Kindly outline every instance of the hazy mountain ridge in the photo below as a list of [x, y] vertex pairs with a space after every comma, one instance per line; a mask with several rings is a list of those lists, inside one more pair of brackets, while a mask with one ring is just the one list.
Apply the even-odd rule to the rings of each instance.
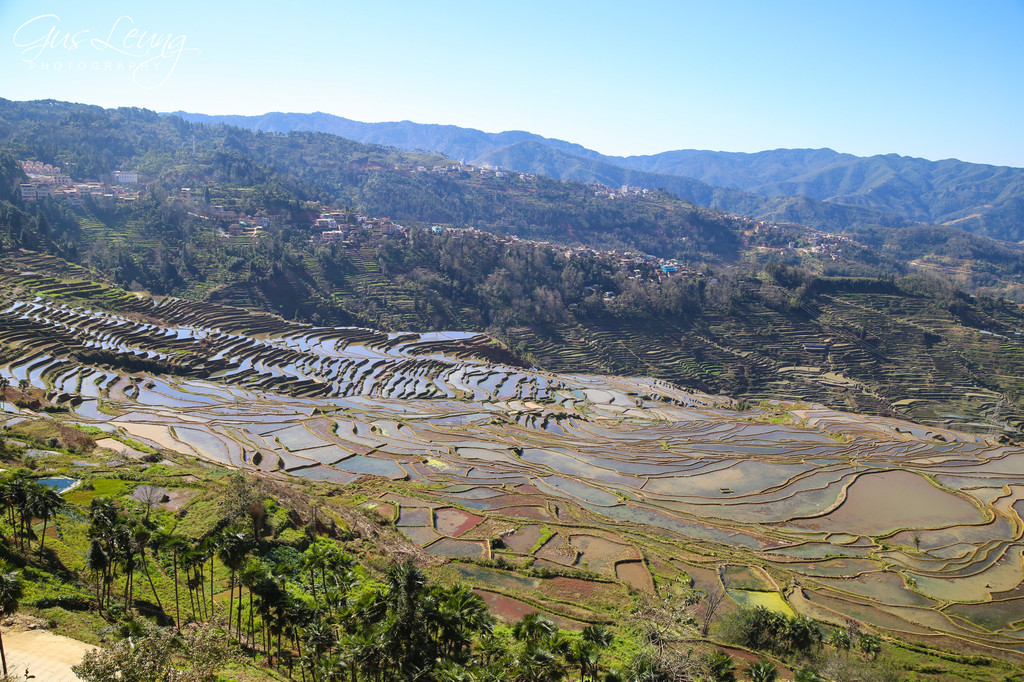
[[773, 221], [798, 223], [832, 231], [850, 228], [901, 227], [912, 223], [908, 220], [863, 207], [847, 207], [805, 198], [771, 197], [709, 184], [696, 179], [629, 168], [612, 162], [598, 153], [574, 144], [517, 131], [494, 134], [455, 126], [429, 125], [407, 122], [370, 124], [321, 113], [308, 114], [272, 113], [259, 116], [213, 116], [175, 112], [187, 121], [214, 125], [222, 124], [275, 133], [294, 131], [326, 132], [367, 144], [389, 145], [404, 150], [426, 149], [479, 165], [492, 165], [523, 172], [545, 175], [556, 179], [598, 183], [613, 187], [625, 185], [667, 190], [697, 205]]
[[910, 221], [866, 207], [846, 206], [799, 196], [767, 197], [750, 192], [716, 186], [688, 177], [656, 173], [627, 168], [599, 159], [588, 159], [566, 153], [540, 142], [530, 140], [499, 148], [480, 157], [476, 162], [545, 175], [559, 179], [599, 183], [613, 187], [625, 185], [667, 190], [697, 205], [771, 221], [796, 223], [828, 230], [840, 230], [851, 227], [861, 229], [871, 227], [901, 227], [909, 225]]
[[[520, 131], [494, 133], [448, 125], [420, 124], [411, 122], [363, 123], [327, 114], [270, 113], [260, 116], [215, 116], [175, 112], [187, 120], [214, 124], [225, 123], [271, 132], [310, 130], [329, 132], [360, 141], [412, 149], [436, 151], [457, 159], [503, 166], [519, 171], [545, 174], [555, 178], [666, 189], [702, 205], [778, 220], [790, 220], [828, 229], [863, 227], [867, 225], [900, 226], [912, 223], [955, 223], [962, 229], [1014, 242], [1024, 237], [1024, 169], [968, 163], [952, 159], [935, 161], [892, 154], [860, 157], [827, 149], [781, 149], [752, 153], [676, 150], [653, 155], [622, 157], [607, 156], [572, 143]], [[828, 208], [791, 197], [829, 203], [837, 208]]]
[[600, 154], [575, 144], [522, 131], [508, 131], [493, 133], [451, 125], [433, 124], [421, 124], [408, 121], [377, 123], [367, 123], [320, 112], [310, 114], [273, 112], [257, 116], [229, 115], [208, 115], [177, 111], [172, 113], [188, 121], [215, 125], [221, 123], [268, 132], [283, 133], [299, 130], [330, 133], [365, 143], [393, 146], [406, 150], [424, 149], [441, 153], [450, 158], [470, 162], [496, 149], [526, 141], [535, 141], [582, 157], [601, 158]]

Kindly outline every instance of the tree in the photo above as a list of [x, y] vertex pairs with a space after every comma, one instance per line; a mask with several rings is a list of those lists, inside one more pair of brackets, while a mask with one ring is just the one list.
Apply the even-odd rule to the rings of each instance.
[[98, 609], [102, 615], [104, 604], [104, 593], [106, 585], [106, 576], [110, 561], [109, 557], [105, 551], [99, 539], [93, 538], [90, 543], [90, 547], [86, 557], [86, 566], [88, 570], [93, 576], [96, 582], [97, 599]]
[[706, 660], [705, 665], [706, 672], [709, 682], [734, 682], [736, 678], [735, 672], [736, 668], [735, 662], [733, 658], [724, 652], [716, 650], [709, 655]]
[[448, 588], [434, 588], [431, 593], [434, 604], [436, 626], [440, 652], [443, 656], [461, 658], [471, 643], [474, 633], [491, 632], [494, 620], [482, 598], [466, 587], [459, 584]]
[[581, 631], [581, 640], [587, 647], [574, 653], [578, 654], [576, 658], [577, 662], [581, 667], [581, 679], [584, 673], [590, 674], [592, 680], [596, 680], [598, 670], [600, 666], [600, 657], [601, 651], [611, 645], [614, 640], [614, 635], [611, 630], [602, 625], [589, 625]]
[[[227, 630], [228, 637], [230, 638], [231, 620], [233, 604], [235, 580], [236, 573], [243, 563], [251, 545], [248, 535], [243, 532], [234, 531], [225, 533], [221, 536], [218, 556], [224, 565], [230, 569], [229, 596], [229, 608]], [[239, 606], [237, 620], [236, 635], [241, 642], [241, 586], [239, 586]]]
[[553, 636], [558, 627], [546, 616], [540, 612], [532, 612], [524, 616], [513, 626], [513, 635], [516, 639], [533, 645], [537, 645]]
[[32, 514], [37, 518], [43, 519], [44, 523], [40, 545], [40, 553], [43, 552], [48, 523], [57, 513], [66, 507], [66, 501], [53, 489], [45, 486], [41, 486], [37, 489], [33, 490], [30, 504], [32, 508]]
[[547, 648], [535, 645], [525, 647], [516, 658], [516, 668], [518, 675], [517, 679], [527, 682], [543, 682], [547, 680], [557, 680], [563, 675], [564, 671], [563, 667], [557, 656]]
[[386, 577], [387, 591], [384, 597], [388, 607], [388, 614], [385, 626], [385, 642], [388, 656], [393, 665], [404, 672], [422, 667], [425, 662], [433, 660], [434, 654], [425, 611], [426, 575], [409, 559], [402, 563], [396, 563], [391, 566]]
[[[16, 476], [0, 486], [0, 498], [7, 509], [9, 521], [18, 540], [21, 551], [25, 552], [25, 540], [31, 532], [31, 524], [32, 512], [31, 503], [35, 490], [42, 486], [21, 476]], [[17, 512], [17, 524], [15, 517]]]
[[634, 617], [643, 625], [646, 642], [657, 648], [661, 663], [666, 660], [670, 643], [694, 632], [697, 621], [692, 612], [693, 607], [699, 603], [699, 593], [688, 589], [667, 589], [656, 595], [643, 595], [633, 613]]
[[139, 633], [130, 639], [124, 639], [106, 648], [95, 649], [85, 654], [79, 664], [72, 667], [72, 671], [85, 682], [154, 682], [166, 680], [188, 680], [192, 682], [213, 682], [217, 679], [216, 671], [230, 661], [230, 651], [221, 644], [214, 624], [208, 624], [186, 631], [181, 642], [176, 642], [173, 630], [169, 628], [160, 628], [141, 620]]
[[597, 624], [587, 625], [582, 631], [581, 635], [584, 640], [595, 644], [602, 648], [606, 648], [612, 644], [614, 640], [614, 635], [612, 631], [605, 626]]
[[784, 630], [784, 638], [790, 650], [800, 653], [807, 653], [817, 644], [821, 643], [821, 632], [814, 620], [806, 616], [795, 616], [787, 620]]
[[249, 558], [244, 562], [239, 573], [239, 584], [249, 590], [249, 621], [248, 625], [251, 645], [255, 649], [255, 641], [254, 618], [255, 613], [254, 604], [254, 596], [258, 588], [270, 579], [270, 569], [262, 560]]
[[[9, 571], [5, 564], [0, 564], [0, 621], [18, 610], [20, 600], [23, 594], [23, 587], [20, 575], [17, 571]], [[4, 676], [8, 675], [7, 665], [2, 636], [0, 631], [0, 658]]]
[[875, 659], [881, 651], [882, 645], [882, 641], [879, 636], [869, 633], [864, 633], [860, 635], [858, 642], [859, 647], [864, 656], [871, 660]]
[[155, 553], [170, 551], [172, 555], [173, 576], [175, 595], [175, 625], [179, 632], [181, 627], [179, 586], [179, 553], [187, 550], [188, 546], [187, 540], [170, 532], [161, 529], [152, 537], [152, 545]]
[[820, 675], [816, 670], [806, 666], [794, 671], [793, 682], [826, 682], [825, 678]]
[[849, 650], [851, 647], [851, 639], [847, 630], [840, 628], [831, 632], [826, 640], [828, 644], [839, 650]]
[[147, 523], [135, 521], [133, 534], [134, 546], [139, 553], [143, 569], [151, 588], [153, 594], [159, 608], [163, 611], [163, 606], [149, 571], [146, 550], [150, 544], [153, 536], [150, 527]]
[[595, 679], [599, 658], [599, 652], [598, 648], [594, 643], [581, 639], [576, 639], [571, 642], [569, 649], [566, 655], [566, 660], [571, 664], [580, 668], [580, 682], [585, 682], [585, 678], [589, 674], [592, 680]]
[[315, 598], [317, 589], [316, 574], [319, 570], [321, 588], [325, 594], [329, 590], [328, 575], [332, 577], [335, 586], [346, 587], [352, 578], [351, 570], [354, 565], [354, 560], [339, 547], [334, 541], [324, 537], [317, 537], [303, 553], [302, 566], [309, 571], [311, 589]]
[[702, 637], [707, 637], [714, 618], [725, 597], [725, 591], [716, 585], [715, 587], [706, 593], [697, 606], [695, 610], [696, 617], [700, 624], [700, 633]]
[[762, 659], [762, 660], [748, 667], [745, 671], [752, 682], [775, 682], [778, 678], [778, 671], [775, 665], [769, 661]]

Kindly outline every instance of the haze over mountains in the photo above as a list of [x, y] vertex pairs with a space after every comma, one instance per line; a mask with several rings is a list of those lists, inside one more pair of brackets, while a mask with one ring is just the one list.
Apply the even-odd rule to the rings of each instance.
[[428, 150], [476, 165], [488, 164], [560, 179], [596, 182], [612, 186], [629, 185], [670, 191], [696, 204], [777, 221], [790, 221], [830, 230], [906, 226], [914, 224], [946, 224], [974, 233], [1011, 241], [1024, 240], [1024, 169], [968, 163], [952, 159], [934, 161], [891, 154], [861, 157], [825, 149], [782, 149], [751, 153], [678, 150], [653, 155], [621, 157], [607, 156], [573, 143], [521, 131], [490, 133], [456, 126], [402, 122], [366, 123], [324, 113], [269, 113], [259, 116], [209, 115], [176, 111], [186, 120], [216, 125], [221, 123], [274, 133], [303, 130], [333, 133], [359, 142], [389, 145], [405, 150]]

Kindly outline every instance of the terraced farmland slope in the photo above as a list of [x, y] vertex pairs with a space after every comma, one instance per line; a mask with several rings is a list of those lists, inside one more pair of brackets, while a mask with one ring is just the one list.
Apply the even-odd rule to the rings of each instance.
[[[652, 591], [666, 579], [687, 578], [706, 590], [720, 584], [739, 604], [765, 604], [841, 625], [852, 618], [867, 627], [939, 647], [1024, 660], [1024, 520], [1024, 450], [974, 435], [889, 419], [844, 414], [813, 403], [765, 402], [749, 407], [652, 379], [560, 374], [522, 367], [484, 336], [470, 333], [383, 333], [357, 328], [316, 328], [224, 306], [111, 294], [110, 312], [71, 305], [51, 297], [14, 296], [0, 310], [1, 376], [46, 390], [50, 404], [68, 407], [53, 418], [97, 426], [156, 448], [250, 470], [344, 484], [369, 476], [381, 477], [380, 497], [367, 502], [427, 552], [441, 558], [489, 559], [590, 571], [591, 578], [536, 579], [471, 563], [452, 563], [451, 570], [474, 585], [499, 614], [542, 608], [569, 624], [606, 620], [608, 604], [625, 603], [630, 591]], [[36, 413], [4, 401], [3, 421], [10, 425]]]

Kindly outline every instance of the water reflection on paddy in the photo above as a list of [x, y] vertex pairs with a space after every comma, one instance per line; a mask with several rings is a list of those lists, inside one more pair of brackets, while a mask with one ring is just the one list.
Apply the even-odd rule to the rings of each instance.
[[[244, 336], [248, 313], [218, 309], [204, 317], [191, 312], [205, 305], [161, 299], [153, 307], [177, 315], [163, 327], [41, 302], [17, 307], [14, 314], [36, 318], [41, 329], [59, 324], [81, 329], [82, 341], [143, 357], [171, 357], [199, 337], [210, 347], [210, 367], [224, 368], [212, 379], [126, 376], [74, 364], [45, 347], [28, 353], [0, 371], [14, 381], [25, 377], [82, 398], [71, 417], [116, 426], [125, 434], [162, 448], [248, 468], [274, 469], [279, 461], [296, 477], [345, 484], [367, 475], [422, 480], [421, 500], [402, 499], [398, 525], [417, 544], [439, 557], [486, 557], [488, 545], [454, 536], [492, 533], [484, 523], [520, 530], [505, 537], [506, 552], [520, 561], [543, 545], [538, 561], [581, 565], [640, 589], [653, 590], [652, 569], [678, 551], [705, 557], [708, 564], [763, 565], [779, 583], [795, 575], [808, 593], [793, 592], [797, 609], [822, 615], [826, 606], [868, 624], [911, 632], [927, 630], [909, 618], [961, 635], [968, 630], [931, 609], [932, 600], [986, 598], [994, 592], [1010, 593], [1021, 584], [1020, 512], [1024, 509], [1024, 452], [979, 437], [882, 418], [845, 415], [821, 407], [767, 403], [739, 413], [727, 398], [700, 395], [650, 379], [554, 374], [462, 357], [488, 341], [471, 333], [384, 333], [352, 328], [315, 328], [259, 318], [259, 338]], [[469, 566], [465, 577], [483, 585], [524, 589], [533, 579]], [[1008, 622], [1010, 606], [956, 612], [981, 627]], [[781, 599], [776, 593], [733, 586], [739, 599]], [[897, 572], [913, 577], [924, 597], [909, 589]], [[125, 414], [115, 419], [99, 409], [99, 401]]]
[[858, 478], [848, 489], [846, 500], [833, 512], [828, 515], [794, 522], [794, 526], [805, 528], [844, 531], [867, 535], [874, 535], [907, 527], [926, 528], [959, 523], [967, 524], [984, 522], [985, 518], [981, 511], [968, 501], [931, 485], [926, 478], [906, 471], [890, 471], [886, 472], [866, 474]]

